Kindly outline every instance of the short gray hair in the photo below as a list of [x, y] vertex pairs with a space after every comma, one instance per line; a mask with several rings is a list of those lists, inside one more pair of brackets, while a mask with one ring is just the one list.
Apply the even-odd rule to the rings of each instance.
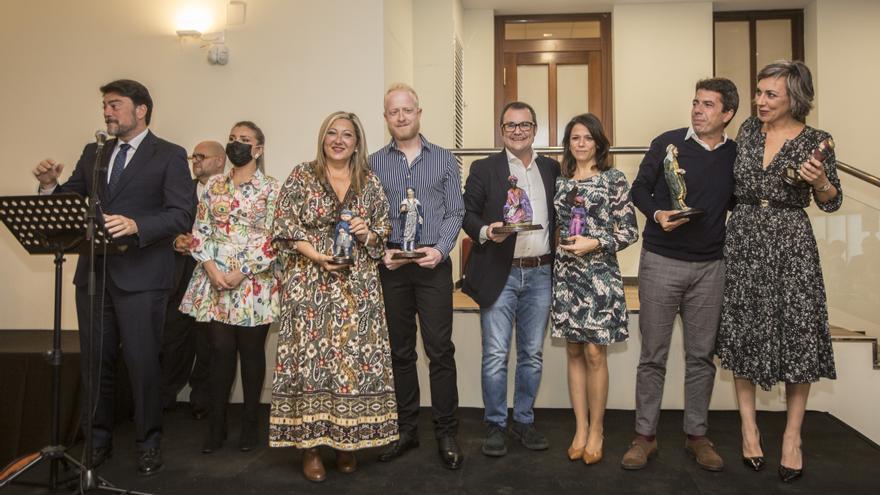
[[757, 81], [770, 78], [786, 77], [786, 89], [791, 102], [791, 111], [792, 117], [803, 123], [811, 110], [814, 97], [814, 90], [811, 73], [808, 67], [801, 61], [779, 60], [764, 67], [757, 75]]

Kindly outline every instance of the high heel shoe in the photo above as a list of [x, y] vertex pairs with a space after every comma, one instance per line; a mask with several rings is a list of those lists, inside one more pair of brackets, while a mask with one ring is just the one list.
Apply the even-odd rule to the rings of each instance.
[[591, 465], [596, 464], [602, 460], [603, 456], [604, 436], [602, 437], [603, 443], [598, 452], [588, 452], [585, 446], [582, 456], [582, 461], [587, 465]]
[[256, 421], [252, 420], [244, 420], [242, 423], [242, 427], [239, 445], [240, 452], [248, 452], [253, 450], [256, 448], [258, 441], [258, 433]]
[[796, 469], [790, 468], [785, 466], [780, 463], [778, 470], [778, 474], [782, 482], [789, 483], [794, 481], [802, 477], [805, 465], [805, 461], [803, 458], [803, 454], [800, 448], [797, 449], [801, 452], [802, 462], [802, 466], [800, 469]]
[[571, 445], [567, 450], [567, 454], [570, 461], [575, 461], [583, 458], [585, 447], [586, 446], [578, 448]]
[[[763, 470], [766, 466], [766, 462], [763, 455], [759, 456], [751, 456], [751, 457], [743, 455], [742, 460], [743, 464], [748, 468], [753, 470], [756, 472]], [[762, 438], [759, 431], [758, 435], [759, 443], [762, 453], [763, 451], [763, 445]]]

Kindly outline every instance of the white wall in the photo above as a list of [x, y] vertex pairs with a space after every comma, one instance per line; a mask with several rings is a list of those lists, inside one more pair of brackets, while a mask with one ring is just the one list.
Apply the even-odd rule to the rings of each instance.
[[[87, 0], [72, 2], [52, 0], [5, 0], [0, 18], [0, 107], [5, 112], [0, 127], [0, 146], [7, 150], [1, 164], [7, 179], [0, 184], [0, 195], [33, 194], [36, 183], [29, 172], [39, 160], [50, 156], [66, 163], [68, 174], [96, 129], [103, 127], [98, 86], [122, 76], [139, 80], [149, 88], [156, 103], [152, 128], [156, 134], [190, 149], [201, 139], [224, 140], [233, 122], [244, 119], [254, 120], [266, 133], [267, 172], [283, 180], [294, 163], [314, 158], [319, 123], [331, 112], [342, 108], [358, 113], [363, 119], [370, 149], [377, 149], [383, 140], [382, 98], [385, 82], [383, 71], [383, 12], [381, 0], [308, 2], [279, 0], [248, 0], [246, 24], [228, 29], [229, 66], [211, 66], [205, 61], [204, 52], [196, 43], [181, 43], [174, 33], [177, 9], [190, 3], [201, 3], [213, 8], [221, 26], [225, 21], [224, 1], [128, 0]], [[51, 328], [52, 263], [50, 257], [28, 257], [4, 227], [0, 231], [1, 276], [6, 282], [0, 290], [4, 310], [0, 316], [0, 328]], [[63, 328], [76, 328], [71, 279], [75, 262], [71, 257], [66, 266]]]
[[[614, 5], [612, 13], [612, 46], [614, 125], [614, 146], [647, 146], [654, 137], [667, 130], [688, 126], [695, 81], [713, 75], [713, 22], [711, 1], [690, 3], [640, 4]], [[637, 276], [640, 242], [618, 254], [623, 276]], [[631, 183], [635, 178], [642, 156], [622, 156], [615, 159], [615, 165], [626, 174]], [[645, 218], [638, 212], [640, 230], [644, 226]]]

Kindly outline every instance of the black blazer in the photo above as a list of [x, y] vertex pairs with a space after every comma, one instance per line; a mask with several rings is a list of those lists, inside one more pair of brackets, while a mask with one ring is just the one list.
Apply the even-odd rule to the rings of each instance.
[[[506, 151], [502, 149], [500, 153], [476, 161], [471, 165], [464, 192], [465, 214], [463, 222], [463, 229], [474, 241], [465, 270], [462, 286], [463, 292], [471, 297], [483, 308], [491, 306], [498, 298], [505, 284], [511, 268], [516, 240], [516, 233], [510, 236], [500, 244], [490, 240], [481, 245], [479, 241], [481, 227], [503, 220], [503, 209], [509, 187], [508, 179], [510, 172]], [[560, 164], [551, 158], [538, 156], [536, 162], [544, 184], [549, 222], [547, 233], [550, 237], [551, 254], [555, 244], [555, 210], [553, 204], [556, 178], [560, 175]]]
[[[148, 131], [123, 173], [112, 195], [107, 193], [107, 165], [117, 142], [114, 138], [106, 143], [99, 178], [98, 194], [103, 214], [121, 214], [134, 220], [138, 227], [138, 234], [124, 237], [118, 241], [128, 246], [124, 253], [106, 257], [107, 275], [118, 288], [128, 291], [165, 290], [172, 288], [174, 282], [175, 262], [172, 241], [177, 234], [191, 230], [194, 221], [195, 205], [194, 185], [188, 169], [185, 149], [179, 146], [161, 139]], [[55, 189], [55, 193], [73, 192], [88, 197], [92, 187], [92, 174], [95, 162], [97, 146], [93, 143], [86, 146], [69, 180]], [[73, 281], [78, 286], [88, 285], [88, 256], [80, 256]]]

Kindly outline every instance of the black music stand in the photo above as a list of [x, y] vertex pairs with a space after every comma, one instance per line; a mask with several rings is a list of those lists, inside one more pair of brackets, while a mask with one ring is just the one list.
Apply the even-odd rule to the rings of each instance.
[[[53, 348], [46, 352], [46, 358], [52, 368], [52, 418], [50, 444], [36, 452], [18, 458], [0, 471], [0, 488], [5, 487], [21, 475], [45, 461], [50, 463], [49, 483], [39, 484], [54, 491], [58, 484], [58, 463], [64, 464], [66, 471], [72, 466], [78, 471], [77, 476], [65, 481], [72, 481], [85, 472], [92, 486], [80, 488], [94, 488], [121, 493], [141, 493], [115, 487], [106, 480], [91, 473], [91, 466], [87, 466], [67, 453], [67, 447], [60, 443], [60, 394], [62, 350], [61, 340], [62, 267], [65, 260], [64, 253], [88, 254], [91, 244], [86, 242], [89, 208], [87, 199], [74, 193], [51, 195], [21, 196], [0, 197], [0, 219], [30, 255], [54, 254], [55, 274]], [[95, 229], [95, 245], [107, 254], [115, 254], [125, 251], [127, 246], [113, 243], [102, 229]], [[92, 432], [85, 432], [88, 438]]]

